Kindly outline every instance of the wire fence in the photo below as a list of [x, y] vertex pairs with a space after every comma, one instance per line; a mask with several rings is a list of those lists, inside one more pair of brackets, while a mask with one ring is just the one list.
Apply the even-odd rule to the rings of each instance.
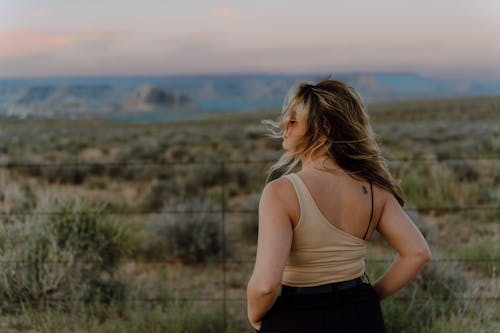
[[[251, 160], [241, 161], [224, 160], [224, 161], [159, 162], [151, 161], [132, 161], [125, 163], [88, 163], [84, 162], [64, 163], [38, 163], [22, 162], [0, 163], [0, 171], [13, 172], [35, 172], [35, 176], [42, 177], [45, 169], [83, 169], [93, 170], [98, 174], [103, 174], [106, 169], [135, 167], [148, 168], [178, 167], [185, 168], [192, 166], [211, 166], [215, 170], [214, 174], [217, 181], [212, 187], [220, 199], [219, 207], [207, 209], [149, 209], [145, 208], [123, 209], [110, 208], [102, 211], [80, 213], [76, 211], [72, 214], [93, 214], [125, 216], [165, 215], [214, 214], [219, 218], [221, 232], [221, 252], [220, 257], [212, 259], [211, 263], [220, 265], [222, 293], [221, 297], [176, 297], [176, 300], [195, 301], [210, 301], [222, 303], [225, 326], [227, 322], [229, 302], [244, 302], [246, 298], [239, 296], [233, 296], [228, 294], [230, 287], [228, 283], [228, 265], [240, 264], [253, 265], [253, 258], [243, 259], [229, 256], [226, 249], [228, 220], [228, 215], [248, 214], [257, 216], [257, 207], [247, 208], [236, 208], [229, 205], [226, 199], [230, 190], [228, 186], [228, 167], [240, 164], [260, 168], [268, 166], [272, 161], [267, 160], [255, 161]], [[495, 212], [500, 211], [500, 205], [497, 201], [489, 204], [424, 205], [404, 207], [408, 211], [415, 211], [420, 213], [437, 212], [441, 214], [472, 211], [487, 212]], [[430, 157], [408, 157], [392, 158], [391, 161], [397, 163], [441, 163], [445, 161], [471, 161], [493, 163], [492, 173], [500, 175], [500, 156], [492, 155], [456, 157], [451, 156], [440, 160]], [[29, 208], [15, 211], [6, 209], [0, 210], [0, 221], [6, 221], [27, 216], [49, 216], [68, 213]], [[493, 257], [474, 259], [455, 257], [440, 257], [432, 259], [431, 263], [438, 265], [444, 263], [474, 263], [492, 264], [495, 270], [498, 265], [500, 258]], [[121, 263], [160, 265], [177, 263], [178, 259], [167, 259], [158, 260], [154, 259], [124, 259]], [[164, 303], [172, 300], [167, 297], [154, 297], [146, 298], [138, 297], [132, 301], [140, 303]], [[475, 301], [480, 300], [498, 302], [500, 297], [496, 296], [463, 296], [459, 299]], [[374, 258], [365, 260], [369, 264], [373, 263], [386, 264], [391, 262], [392, 258]], [[23, 261], [0, 260], [0, 265], [23, 265]], [[57, 261], [48, 261], [44, 264], [65, 264]], [[401, 300], [411, 300], [400, 296]]]

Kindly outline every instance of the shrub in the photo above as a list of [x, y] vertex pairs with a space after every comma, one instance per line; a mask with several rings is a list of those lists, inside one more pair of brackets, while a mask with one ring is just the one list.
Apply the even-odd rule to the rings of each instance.
[[127, 285], [123, 282], [119, 280], [90, 280], [86, 293], [83, 294], [82, 301], [86, 304], [92, 304], [99, 303], [106, 304], [117, 303], [123, 305], [127, 300]]
[[247, 196], [243, 203], [235, 207], [237, 209], [241, 209], [251, 211], [255, 211], [255, 213], [251, 213], [245, 214], [242, 218], [240, 233], [241, 233], [241, 239], [250, 244], [256, 244], [258, 236], [258, 209], [260, 197], [260, 193], [256, 192], [252, 192], [251, 194]]
[[55, 332], [62, 333], [87, 332], [114, 333], [118, 332], [141, 333], [147, 332], [152, 333], [212, 333], [224, 331], [224, 315], [222, 306], [215, 304], [206, 305], [195, 302], [183, 302], [176, 300], [163, 304], [151, 306], [128, 307], [124, 315], [122, 309], [111, 306], [101, 306], [97, 304], [91, 308], [80, 303], [74, 305], [71, 309], [49, 308], [41, 310], [39, 309], [27, 308], [21, 316], [16, 316], [16, 321], [12, 323], [2, 323], [1, 328], [8, 327], [14, 329], [7, 332], [33, 332]]
[[98, 300], [109, 301], [112, 297], [124, 298], [124, 291], [113, 275], [122, 257], [132, 252], [130, 237], [122, 224], [108, 216], [103, 208], [76, 201], [53, 202], [54, 214], [30, 216], [24, 223], [2, 228], [3, 233], [0, 256], [4, 264], [0, 273], [2, 295], [4, 299], [3, 306], [4, 310], [14, 310], [25, 304], [36, 306], [69, 304], [76, 300], [84, 300], [93, 301]]
[[480, 177], [480, 173], [474, 165], [469, 162], [465, 161], [450, 161], [449, 166], [454, 173], [456, 177], [459, 181], [466, 181], [473, 182], [478, 181]]
[[222, 251], [222, 246], [220, 230], [220, 221], [205, 217], [188, 217], [180, 220], [167, 226], [165, 234], [169, 234], [168, 249], [172, 256], [187, 262], [203, 262], [210, 258], [218, 258]]
[[257, 243], [258, 233], [258, 219], [257, 214], [253, 214], [251, 215], [245, 216], [245, 217], [242, 222], [241, 231], [241, 236], [244, 241], [250, 244], [255, 244]]
[[171, 196], [175, 196], [179, 195], [179, 191], [176, 179], [169, 179], [167, 180], [157, 180], [153, 182], [150, 190], [144, 196], [140, 205], [142, 209], [147, 211], [152, 210], [154, 211], [159, 210], [164, 206], [165, 200]]
[[91, 190], [96, 189], [102, 190], [107, 188], [108, 184], [108, 181], [102, 178], [88, 178], [85, 183], [85, 187]]
[[12, 209], [13, 212], [23, 212], [30, 211], [36, 207], [37, 203], [37, 198], [35, 194], [30, 186], [26, 184], [22, 184], [21, 189], [22, 197], [17, 200], [14, 205]]
[[[186, 203], [175, 203], [168, 205], [164, 209], [169, 212], [174, 211], [177, 213], [167, 213], [156, 219], [150, 221], [148, 225], [148, 229], [151, 235], [151, 241], [149, 246], [144, 250], [145, 256], [160, 258], [177, 259], [187, 263], [198, 263], [205, 262], [210, 259], [215, 259], [220, 257], [223, 253], [222, 222], [220, 214], [216, 213], [212, 203], [206, 200], [196, 199]], [[228, 245], [226, 241], [226, 250]]]
[[57, 183], [78, 185], [83, 184], [86, 179], [89, 175], [89, 166], [85, 164], [77, 165], [69, 165], [62, 164], [58, 165], [54, 165], [44, 166], [42, 169], [42, 173], [46, 180], [50, 183]]
[[495, 176], [493, 180], [493, 185], [496, 186], [500, 185], [500, 174], [499, 174], [495, 175]]
[[402, 176], [402, 181], [401, 185], [404, 196], [407, 198], [407, 202], [414, 205], [418, 208], [429, 206], [430, 202], [433, 207], [441, 207], [454, 206], [457, 204], [456, 191], [457, 184], [456, 180], [451, 172], [441, 165], [437, 164], [435, 165], [415, 164], [406, 170], [408, 173]]
[[142, 326], [140, 332], [146, 331], [157, 332], [186, 332], [199, 333], [224, 332], [224, 316], [222, 307], [217, 305], [203, 306], [189, 302], [172, 302], [167, 307], [165, 313], [158, 308], [145, 314], [144, 318], [147, 319], [141, 322]]
[[462, 316], [467, 310], [467, 304], [464, 298], [464, 294], [466, 287], [466, 281], [463, 275], [463, 268], [459, 265], [455, 263], [439, 262], [431, 262], [425, 266], [419, 275], [408, 285], [396, 294], [381, 303], [388, 333], [395, 332], [431, 332], [436, 323], [454, 316]]
[[75, 255], [91, 264], [88, 270], [114, 270], [123, 256], [130, 253], [132, 249], [128, 248], [129, 238], [122, 224], [106, 215], [106, 208], [73, 201], [68, 201], [56, 205], [56, 213], [49, 220], [48, 226], [57, 238], [58, 246], [62, 249], [71, 249]]
[[491, 238], [483, 238], [479, 243], [460, 247], [457, 252], [459, 257], [467, 261], [467, 264], [476, 270], [481, 272], [487, 276], [494, 278], [496, 273], [498, 270], [498, 261], [500, 257], [500, 244]]

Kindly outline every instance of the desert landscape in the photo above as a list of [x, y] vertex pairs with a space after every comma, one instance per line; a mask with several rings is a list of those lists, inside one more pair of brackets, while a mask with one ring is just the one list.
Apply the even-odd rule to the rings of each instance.
[[[257, 233], [257, 206], [268, 168], [280, 155], [282, 143], [268, 137], [260, 120], [277, 118], [279, 109], [259, 112], [219, 112], [203, 119], [150, 122], [122, 122], [91, 118], [0, 118], [0, 332], [253, 332], [246, 319], [245, 287], [253, 268]], [[498, 332], [500, 326], [499, 277], [500, 245], [500, 97], [478, 97], [369, 104], [368, 109], [379, 142], [392, 171], [400, 181], [406, 200], [405, 209], [422, 231], [433, 250], [433, 259], [413, 283], [382, 303], [388, 332]], [[395, 255], [382, 238], [376, 236], [369, 246], [367, 272], [373, 283]]]

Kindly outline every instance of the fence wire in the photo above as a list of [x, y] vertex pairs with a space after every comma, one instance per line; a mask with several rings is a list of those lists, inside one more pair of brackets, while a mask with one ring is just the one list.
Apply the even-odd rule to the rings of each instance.
[[[257, 209], [236, 209], [227, 207], [226, 200], [221, 200], [220, 209], [196, 210], [188, 210], [166, 209], [159, 210], [143, 209], [107, 209], [103, 211], [89, 212], [75, 212], [70, 214], [116, 215], [120, 216], [177, 214], [181, 215], [196, 214], [220, 214], [222, 250], [220, 258], [211, 259], [210, 263], [220, 265], [222, 276], [222, 297], [193, 297], [179, 298], [157, 297], [147, 298], [139, 297], [129, 300], [135, 303], [155, 303], [164, 304], [174, 301], [190, 302], [195, 301], [221, 302], [223, 306], [224, 322], [227, 328], [227, 302], [245, 302], [246, 298], [229, 296], [227, 292], [229, 288], [227, 278], [228, 264], [253, 264], [253, 258], [248, 260], [231, 258], [226, 252], [226, 227], [228, 214], [252, 214], [257, 215]], [[225, 198], [227, 194], [227, 170], [226, 166], [239, 164], [250, 165], [269, 165], [274, 161], [268, 160], [226, 160], [222, 161], [200, 161], [178, 162], [132, 161], [125, 163], [106, 162], [102, 163], [74, 162], [68, 163], [46, 163], [14, 162], [0, 163], [0, 169], [15, 170], [39, 170], [55, 168], [57, 169], [86, 168], [97, 170], [104, 170], [108, 168], [125, 167], [162, 167], [212, 165], [219, 169], [219, 194], [221, 198]], [[403, 156], [392, 158], [390, 162], [440, 163], [446, 161], [500, 161], [500, 155], [472, 155], [457, 157], [445, 157], [438, 160], [434, 157], [407, 157]], [[475, 210], [476, 211], [493, 211], [500, 210], [500, 204], [496, 205], [422, 206], [405, 207], [406, 211], [450, 213]], [[25, 210], [23, 211], [0, 211], [0, 224], [2, 218], [7, 220], [25, 216], [49, 216], [68, 213], [48, 211]], [[472, 259], [456, 257], [443, 257], [432, 259], [431, 263], [437, 264], [446, 263], [458, 263], [467, 264], [472, 262], [485, 263], [500, 263], [500, 258], [488, 258]], [[178, 259], [151, 260], [145, 259], [127, 259], [120, 262], [124, 264], [164, 265], [178, 263]], [[500, 297], [461, 296], [443, 298], [443, 300], [481, 301], [498, 302]], [[29, 263], [17, 260], [0, 260], [0, 268], [12, 265], [21, 265]], [[381, 258], [366, 259], [367, 264], [374, 263], [389, 264], [393, 259]], [[426, 302], [428, 299], [401, 297], [393, 296], [398, 300], [412, 302]], [[45, 261], [44, 264], [66, 264], [62, 261]], [[68, 300], [63, 299], [51, 299], [50, 302], [64, 302]]]

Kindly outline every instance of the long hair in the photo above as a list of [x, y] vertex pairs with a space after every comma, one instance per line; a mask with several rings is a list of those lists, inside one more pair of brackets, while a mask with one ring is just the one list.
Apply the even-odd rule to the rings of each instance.
[[377, 143], [365, 107], [356, 91], [342, 82], [330, 79], [326, 79], [316, 84], [307, 83], [303, 82], [293, 87], [287, 96], [280, 116], [278, 121], [264, 121], [271, 130], [271, 136], [281, 139], [292, 112], [296, 113], [297, 117], [306, 121], [306, 131], [293, 148], [285, 152], [281, 157], [269, 170], [268, 177], [280, 170], [287, 174], [296, 167], [302, 159], [312, 159], [326, 152], [340, 167], [357, 179], [361, 179], [377, 185], [391, 192], [402, 206], [404, 205], [400, 187], [391, 175]]

